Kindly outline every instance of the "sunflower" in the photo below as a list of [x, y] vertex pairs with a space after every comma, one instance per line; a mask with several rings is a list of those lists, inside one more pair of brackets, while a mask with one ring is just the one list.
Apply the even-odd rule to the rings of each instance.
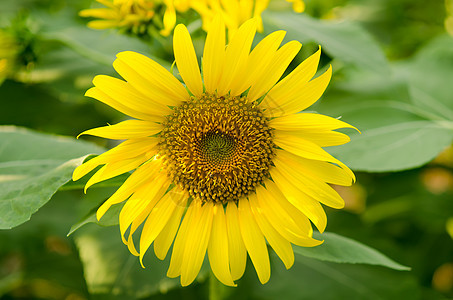
[[[147, 32], [148, 26], [161, 23], [161, 28], [160, 33], [164, 36], [168, 36], [173, 29], [176, 23], [176, 14], [174, 2], [173, 0], [95, 0], [107, 7], [99, 8], [87, 9], [80, 11], [79, 15], [83, 17], [91, 17], [99, 19], [88, 22], [88, 27], [95, 29], [120, 28], [138, 34], [143, 34]], [[156, 17], [164, 7], [164, 11], [162, 20], [158, 19], [157, 21]], [[186, 5], [180, 5], [176, 7], [182, 10], [187, 9]]]
[[[97, 219], [101, 218], [112, 205], [126, 201], [119, 215], [120, 234], [124, 242], [143, 265], [143, 256], [153, 243], [156, 256], [163, 260], [173, 243], [168, 277], [179, 277], [183, 286], [189, 285], [197, 277], [207, 251], [212, 272], [223, 284], [231, 286], [243, 275], [248, 254], [262, 283], [266, 283], [270, 276], [268, 243], [289, 269], [295, 261], [291, 244], [307, 247], [317, 246], [323, 242], [312, 238], [312, 222], [321, 233], [326, 228], [326, 215], [320, 203], [335, 208], [342, 208], [345, 203], [329, 184], [350, 185], [355, 179], [350, 169], [321, 148], [349, 142], [349, 136], [334, 130], [352, 126], [337, 119], [314, 113], [298, 113], [320, 99], [331, 77], [331, 68], [313, 80], [321, 54], [319, 50], [299, 65], [289, 75], [278, 81], [302, 46], [294, 40], [280, 47], [285, 31], [272, 32], [250, 51], [258, 22], [253, 19], [244, 23], [225, 48], [225, 26], [220, 16], [214, 19], [206, 39], [202, 61], [203, 77], [200, 72], [196, 54], [189, 33], [184, 25], [177, 25], [174, 34], [174, 52], [176, 64], [185, 86], [162, 66], [141, 54], [129, 51], [119, 53], [112, 66], [126, 81], [103, 75], [95, 76], [94, 85], [86, 94], [133, 118], [117, 124], [88, 130], [82, 133], [110, 139], [126, 140], [114, 148], [82, 164], [73, 172], [73, 179], [77, 180], [102, 165], [87, 182], [86, 187], [129, 171], [135, 170], [115, 193], [98, 208]], [[133, 239], [143, 223], [137, 249]]]
[[[229, 30], [229, 35], [232, 36], [241, 24], [254, 16], [258, 21], [258, 31], [262, 31], [261, 13], [269, 6], [269, 0], [255, 0], [251, 1], [237, 0], [220, 1], [218, 0], [111, 0], [95, 0], [107, 7], [88, 9], [83, 10], [78, 14], [83, 17], [91, 17], [99, 19], [88, 22], [88, 27], [95, 29], [117, 28], [126, 30], [138, 34], [142, 34], [146, 33], [150, 24], [155, 24], [162, 23], [160, 33], [164, 36], [168, 36], [173, 29], [176, 23], [176, 12], [182, 13], [187, 12], [190, 8], [196, 11], [201, 17], [203, 21], [203, 29], [207, 31], [215, 15], [221, 14], [226, 21], [226, 25]], [[291, 4], [294, 11], [299, 13], [304, 11], [305, 5], [302, 0], [285, 0]], [[165, 10], [161, 21], [161, 17], [156, 17], [164, 6]]]
[[[237, 0], [222, 1], [216, 0], [191, 0], [189, 4], [191, 8], [198, 12], [202, 18], [203, 22], [203, 28], [207, 31], [212, 20], [215, 15], [220, 14], [222, 15], [229, 31], [229, 35], [232, 36], [241, 24], [253, 17], [258, 20], [257, 27], [258, 25], [258, 31], [262, 31], [261, 13], [269, 6], [269, 0], [255, 0], [251, 1]], [[286, 0], [286, 2], [292, 3], [292, 7], [294, 11], [300, 13], [305, 10], [305, 3], [301, 0]], [[283, 2], [282, 0], [278, 0], [278, 2]]]

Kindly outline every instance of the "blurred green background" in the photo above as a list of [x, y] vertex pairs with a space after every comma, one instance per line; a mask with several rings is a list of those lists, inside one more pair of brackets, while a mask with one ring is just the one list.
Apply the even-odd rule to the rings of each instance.
[[[263, 16], [265, 33], [278, 29], [288, 30], [287, 40], [297, 39], [305, 45], [292, 66], [312, 53], [320, 43], [323, 50], [321, 70], [331, 63], [335, 72], [330, 86], [320, 102], [309, 109], [343, 119], [360, 129], [362, 134], [351, 133], [352, 142], [345, 146], [331, 148], [331, 152], [357, 172], [357, 183], [351, 187], [337, 189], [346, 201], [346, 208], [339, 211], [328, 209], [328, 230], [354, 239], [381, 251], [398, 262], [411, 267], [412, 271], [404, 272], [372, 266], [329, 263], [300, 257], [288, 272], [274, 255], [271, 281], [262, 287], [249, 261], [247, 271], [235, 289], [224, 288], [221, 294], [237, 299], [453, 299], [453, 82], [453, 1], [389, 0], [306, 0], [306, 12], [301, 15], [285, 10], [274, 0]], [[78, 11], [93, 5], [90, 0], [0, 0], [0, 60], [14, 44], [14, 61], [0, 80], [0, 125], [13, 125], [53, 134], [75, 136], [87, 129], [124, 120], [125, 116], [94, 100], [83, 96], [96, 74], [116, 75], [111, 65], [118, 51], [131, 50], [146, 54], [168, 67], [172, 64], [171, 38], [144, 39], [120, 34], [114, 30], [96, 31], [86, 27], [87, 20], [78, 16]], [[143, 269], [122, 243], [117, 226], [87, 224], [68, 237], [71, 227], [82, 220], [88, 223], [86, 216], [111, 194], [117, 184], [113, 181], [86, 194], [76, 185], [67, 184], [27, 222], [12, 229], [0, 231], [0, 299], [202, 299], [208, 297], [210, 283], [204, 270], [196, 283], [187, 288], [180, 288], [179, 283], [164, 276], [169, 261], [158, 262], [150, 252], [146, 258], [148, 267]], [[191, 16], [188, 26], [200, 55], [205, 33], [200, 29], [201, 23]], [[113, 145], [100, 139], [84, 138], [106, 148]], [[49, 145], [29, 144], [32, 152]]]

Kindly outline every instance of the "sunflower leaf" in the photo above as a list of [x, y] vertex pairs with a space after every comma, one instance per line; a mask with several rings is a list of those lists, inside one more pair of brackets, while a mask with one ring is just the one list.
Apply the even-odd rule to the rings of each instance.
[[351, 239], [332, 233], [324, 232], [323, 234], [315, 233], [314, 237], [320, 240], [324, 240], [323, 244], [319, 246], [310, 248], [294, 246], [294, 251], [296, 255], [304, 256], [324, 261], [327, 261], [339, 263], [360, 264], [378, 265], [397, 270], [406, 271], [411, 269], [392, 260], [373, 248], [367, 246]]
[[[384, 80], [378, 81], [382, 85], [379, 87], [366, 84], [378, 76], [367, 77], [363, 72], [350, 71], [348, 75], [349, 81], [334, 85], [317, 108], [319, 112], [334, 117], [339, 117], [361, 130], [361, 134], [350, 131], [351, 142], [341, 146], [329, 147], [326, 150], [351, 168], [357, 171], [378, 172], [397, 171], [419, 167], [433, 159], [442, 151], [453, 142], [453, 123], [434, 112], [423, 108], [410, 101], [410, 96], [403, 91], [407, 86], [403, 80], [395, 86], [387, 85]], [[401, 80], [401, 73], [405, 72], [406, 67], [400, 67], [394, 69], [392, 80]], [[370, 91], [363, 91], [358, 85], [366, 86]], [[443, 111], [448, 114], [448, 109]]]
[[[398, 272], [390, 269], [367, 265], [360, 265], [340, 264], [303, 257], [299, 256], [293, 267], [288, 271], [274, 254], [272, 268], [273, 273], [269, 282], [263, 286], [253, 278], [249, 279], [254, 285], [248, 285], [246, 291], [252, 299], [286, 299], [290, 300], [303, 299], [371, 299], [375, 300], [382, 299], [398, 299], [403, 295], [409, 299], [415, 299], [420, 298], [421, 289], [417, 284], [417, 280], [412, 272]], [[255, 275], [250, 271], [251, 276]]]
[[453, 39], [449, 36], [445, 34], [433, 39], [415, 55], [414, 60], [408, 67], [409, 72], [408, 84], [409, 82], [409, 92], [413, 103], [418, 107], [433, 113], [447, 120], [453, 120], [453, 104], [452, 97], [453, 89], [451, 85], [451, 79], [453, 75], [453, 53], [451, 50], [453, 46]]
[[[167, 278], [166, 274], [170, 255], [163, 261], [157, 260], [151, 248], [144, 258], [144, 264], [146, 268], [141, 267], [138, 258], [133, 256], [122, 242], [119, 236], [118, 228], [114, 227], [107, 228], [96, 226], [89, 226], [75, 233], [75, 241], [79, 251], [84, 270], [85, 279], [89, 291], [92, 297], [98, 299], [128, 299], [145, 298], [160, 293], [165, 293], [170, 290], [181, 287], [178, 279]], [[199, 280], [205, 280], [207, 273], [207, 268], [202, 269], [198, 277]]]
[[119, 214], [123, 205], [121, 204], [117, 204], [112, 206], [106, 213], [99, 222], [96, 217], [96, 212], [98, 207], [93, 208], [93, 209], [78, 222], [71, 226], [70, 231], [66, 235], [69, 236], [82, 227], [87, 224], [91, 223], [95, 223], [104, 227], [118, 225], [119, 223]]
[[287, 37], [304, 42], [309, 41], [313, 41], [321, 45], [328, 54], [344, 62], [349, 63], [372, 70], [381, 74], [389, 74], [389, 66], [383, 52], [377, 43], [369, 33], [357, 24], [348, 22], [328, 21], [315, 19], [306, 14], [296, 14], [292, 12], [279, 12], [265, 11], [263, 15], [264, 28], [269, 32], [279, 29], [287, 31]]
[[0, 126], [0, 229], [9, 229], [28, 221], [32, 215], [50, 199], [59, 188], [70, 180], [74, 169], [83, 162], [87, 153], [98, 153], [104, 150], [93, 144], [64, 137], [44, 134], [13, 126]]

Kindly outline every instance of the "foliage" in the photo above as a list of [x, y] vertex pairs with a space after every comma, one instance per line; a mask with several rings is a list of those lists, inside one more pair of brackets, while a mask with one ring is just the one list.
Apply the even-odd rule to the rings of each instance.
[[[222, 287], [204, 268], [193, 286], [181, 288], [178, 281], [166, 277], [168, 258], [161, 263], [150, 250], [145, 257], [146, 270], [141, 268], [137, 258], [131, 255], [121, 241], [117, 225], [119, 204], [99, 222], [95, 217], [96, 208], [128, 177], [123, 175], [92, 187], [84, 195], [82, 182], [70, 182], [72, 171], [90, 154], [98, 154], [110, 147], [93, 138], [74, 139], [82, 130], [124, 120], [117, 112], [83, 96], [96, 74], [116, 74], [110, 65], [119, 51], [132, 50], [145, 54], [170, 69], [173, 62], [171, 38], [154, 37], [145, 40], [111, 31], [95, 31], [86, 27], [86, 22], [76, 14], [91, 4], [90, 0], [19, 0], [0, 2], [0, 27], [16, 37], [21, 49], [14, 69], [0, 87], [0, 156], [0, 229], [0, 279], [0, 299], [201, 299], [205, 298], [272, 299], [401, 299], [439, 299], [453, 297], [453, 238], [445, 228], [453, 216], [453, 84], [453, 38], [444, 30], [445, 6], [437, 2], [398, 0], [353, 0], [305, 1], [307, 11], [301, 15], [277, 6], [263, 14], [264, 34], [279, 29], [287, 31], [286, 40], [298, 40], [304, 43], [304, 48], [295, 60], [300, 61], [321, 45], [322, 55], [320, 70], [333, 65], [334, 76], [322, 100], [309, 109], [341, 119], [358, 127], [360, 134], [349, 129], [350, 143], [327, 150], [357, 172], [357, 183], [350, 188], [337, 189], [346, 202], [346, 209], [339, 211], [328, 210], [329, 232], [318, 236], [325, 244], [314, 248], [294, 248], [297, 262], [287, 271], [276, 255], [271, 255], [273, 276], [267, 285], [260, 284], [250, 262], [237, 288]], [[200, 21], [188, 24], [200, 55], [205, 34], [200, 28]]]

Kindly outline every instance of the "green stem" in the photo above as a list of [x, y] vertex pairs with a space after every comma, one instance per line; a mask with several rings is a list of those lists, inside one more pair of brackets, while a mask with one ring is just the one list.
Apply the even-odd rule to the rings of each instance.
[[230, 294], [231, 291], [229, 290], [227, 286], [223, 285], [220, 281], [219, 282], [211, 270], [210, 274], [209, 283], [209, 299], [212, 300], [220, 300], [227, 299]]

